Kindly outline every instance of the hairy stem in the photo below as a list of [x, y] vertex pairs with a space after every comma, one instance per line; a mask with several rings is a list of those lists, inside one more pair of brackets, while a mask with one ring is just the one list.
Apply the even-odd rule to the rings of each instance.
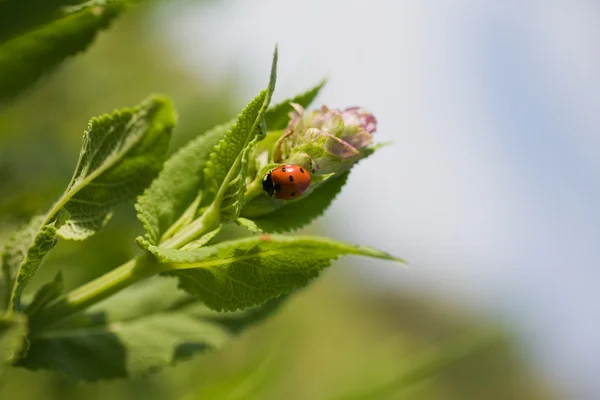
[[200, 190], [194, 201], [190, 204], [186, 210], [176, 222], [167, 229], [160, 239], [161, 243], [172, 237], [176, 233], [184, 227], [193, 221], [196, 213], [201, 202], [204, 193]]
[[180, 248], [203, 235], [218, 228], [220, 224], [220, 212], [219, 208], [220, 204], [213, 202], [200, 217], [178, 231], [171, 237], [160, 244], [160, 248]]
[[87, 283], [62, 296], [53, 302], [38, 314], [32, 317], [30, 324], [30, 329], [33, 335], [38, 332], [109, 297], [136, 282], [154, 275], [160, 272], [158, 263], [149, 255], [143, 255], [135, 258], [116, 268], [94, 280]]

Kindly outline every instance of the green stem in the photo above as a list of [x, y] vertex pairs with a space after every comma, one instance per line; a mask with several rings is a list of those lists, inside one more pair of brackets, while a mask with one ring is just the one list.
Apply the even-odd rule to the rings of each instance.
[[30, 324], [30, 330], [34, 334], [109, 297], [136, 282], [154, 275], [159, 272], [158, 265], [150, 255], [143, 255], [135, 258], [96, 279], [89, 282], [62, 296], [56, 300], [38, 314], [32, 317]]
[[187, 225], [193, 221], [196, 213], [201, 202], [204, 193], [200, 190], [195, 199], [177, 221], [167, 229], [160, 239], [161, 243], [172, 237], [174, 235], [180, 230]]
[[195, 220], [188, 225], [182, 228], [174, 235], [160, 244], [160, 248], [180, 248], [186, 244], [201, 236], [218, 228], [220, 223], [220, 213], [219, 206], [214, 201], [200, 217]]

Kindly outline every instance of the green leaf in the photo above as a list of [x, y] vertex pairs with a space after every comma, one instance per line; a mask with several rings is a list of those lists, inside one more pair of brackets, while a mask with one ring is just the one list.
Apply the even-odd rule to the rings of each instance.
[[[209, 157], [215, 145], [220, 142], [225, 134], [234, 124], [233, 120], [216, 127], [199, 136], [180, 149], [168, 159], [159, 175], [139, 198], [135, 206], [138, 213], [138, 218], [143, 225], [148, 240], [153, 244], [161, 243], [161, 238], [171, 226], [175, 224], [179, 217], [183, 215], [204, 187], [204, 176], [203, 172]], [[198, 205], [196, 204], [186, 220], [182, 221], [180, 225], [184, 225], [194, 219]]]
[[97, 118], [92, 119], [84, 135], [82, 151], [72, 180], [64, 194], [46, 215], [34, 218], [26, 228], [18, 232], [3, 250], [3, 269], [6, 280], [12, 288], [8, 302], [9, 309], [19, 310], [22, 292], [35, 273], [43, 258], [56, 244], [58, 235], [67, 239], [84, 239], [101, 229], [110, 216], [112, 208], [124, 201], [131, 199], [147, 186], [160, 169], [168, 149], [171, 132], [175, 122], [175, 115], [170, 101], [159, 97], [152, 97], [134, 110], [127, 109]]
[[309, 107], [325, 84], [326, 84], [326, 80], [322, 80], [320, 83], [307, 91], [298, 95], [293, 98], [284, 101], [270, 108], [265, 114], [265, 118], [267, 129], [270, 131], [283, 129], [287, 127], [289, 120], [289, 113], [294, 110], [289, 103], [295, 103], [299, 104], [305, 108]]
[[179, 276], [182, 287], [199, 297], [207, 306], [218, 311], [223, 310], [230, 311], [256, 305], [306, 285], [336, 258], [343, 255], [359, 255], [390, 260], [403, 261], [384, 252], [368, 247], [356, 246], [325, 238], [306, 236], [291, 237], [279, 235], [261, 235], [263, 236], [246, 238], [224, 242], [211, 246], [189, 251], [159, 248], [153, 245], [147, 248], [165, 264], [165, 273]]
[[243, 330], [274, 312], [280, 304], [279, 300], [271, 302], [262, 307], [238, 313], [218, 314], [208, 309], [194, 297], [178, 289], [176, 279], [156, 278], [137, 284], [93, 307], [83, 315], [76, 316], [32, 338], [28, 354], [18, 364], [33, 370], [50, 369], [78, 379], [90, 381], [120, 378], [134, 378], [146, 375], [208, 350], [221, 348]]
[[25, 313], [30, 317], [35, 315], [51, 302], [59, 297], [63, 293], [64, 289], [63, 277], [61, 272], [59, 272], [54, 279], [54, 280], [43, 285], [35, 294], [32, 301], [26, 306]]
[[[15, 36], [7, 41], [0, 43], [0, 104], [9, 100], [34, 83], [42, 76], [52, 70], [65, 59], [85, 50], [93, 41], [99, 31], [107, 28], [112, 21], [126, 8], [128, 1], [113, 0], [91, 1], [82, 6], [57, 9], [57, 5], [68, 1], [52, 1], [47, 4], [37, 5], [40, 1], [29, 2], [13, 0], [0, 1], [0, 27], [0, 37], [7, 37], [26, 28], [34, 29], [20, 36]], [[23, 25], [19, 25], [18, 18], [24, 14], [32, 17]], [[46, 23], [36, 28], [35, 23]]]
[[86, 0], [30, 0], [26, 1], [18, 0], [5, 0], [0, 2], [0, 43], [12, 37], [33, 29], [50, 21], [56, 18], [63, 13], [62, 8], [68, 6], [84, 2]]
[[112, 209], [118, 204], [135, 198], [158, 174], [168, 151], [171, 134], [176, 118], [172, 103], [166, 98], [155, 96], [148, 99], [134, 109], [125, 109], [100, 117], [92, 119], [87, 130], [84, 134], [82, 150], [74, 175], [66, 191], [54, 207], [53, 211], [62, 208], [70, 212], [70, 217], [59, 230], [59, 234], [62, 238], [80, 240], [87, 238], [101, 229], [110, 217]]
[[15, 233], [8, 242], [4, 248], [2, 254], [2, 262], [4, 278], [13, 289], [9, 291], [6, 303], [9, 310], [19, 310], [21, 296], [25, 287], [34, 275], [42, 261], [44, 256], [57, 244], [57, 225], [61, 223], [64, 219], [60, 218], [50, 223], [45, 222], [45, 216], [36, 216], [26, 225]]
[[199, 238], [189, 243], [182, 247], [182, 250], [190, 250], [200, 248], [205, 246], [213, 240], [217, 235], [221, 231], [222, 225], [219, 225], [219, 227], [212, 231], [205, 234]]
[[270, 102], [275, 87], [278, 52], [276, 47], [273, 57], [269, 84], [267, 88], [251, 101], [237, 118], [236, 122], [215, 147], [209, 158], [204, 172], [207, 190], [210, 199], [214, 199], [214, 203], [220, 210], [221, 219], [235, 219], [239, 214], [243, 205], [245, 189], [245, 181], [243, 159], [254, 139], [262, 132], [261, 124]]

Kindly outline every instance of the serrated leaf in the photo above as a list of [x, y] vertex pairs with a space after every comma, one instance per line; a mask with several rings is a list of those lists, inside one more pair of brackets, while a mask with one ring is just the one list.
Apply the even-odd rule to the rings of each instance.
[[182, 287], [199, 297], [207, 306], [218, 311], [243, 309], [266, 301], [304, 286], [322, 270], [338, 257], [344, 255], [359, 255], [390, 260], [403, 261], [382, 251], [367, 247], [356, 246], [325, 238], [306, 236], [293, 237], [278, 235], [261, 235], [263, 236], [233, 240], [195, 250], [188, 251], [151, 246], [147, 247], [160, 261], [167, 264], [164, 269], [167, 273], [179, 277]]
[[177, 288], [176, 279], [156, 278], [136, 285], [91, 308], [83, 315], [77, 316], [51, 329], [31, 338], [30, 348], [26, 357], [20, 361], [19, 365], [35, 370], [48, 369], [62, 373], [76, 379], [91, 381], [120, 378], [133, 378], [146, 375], [206, 351], [222, 347], [242, 331], [276, 310], [281, 301], [275, 300], [262, 307], [238, 313], [218, 314], [206, 308], [194, 297]]
[[[209, 157], [215, 145], [220, 142], [225, 134], [234, 124], [233, 120], [215, 127], [199, 136], [180, 149], [165, 162], [164, 167], [157, 177], [138, 200], [135, 206], [138, 213], [138, 218], [143, 225], [148, 240], [153, 244], [159, 244], [161, 238], [186, 210], [198, 195], [204, 186], [204, 176], [203, 172]], [[195, 216], [197, 206], [192, 210], [191, 217]]]
[[13, 315], [0, 317], [0, 374], [1, 374], [5, 366], [13, 363], [21, 357], [26, 350], [27, 342], [27, 322], [25, 317], [19, 314], [15, 314]]
[[250, 102], [237, 118], [236, 122], [214, 149], [209, 158], [204, 173], [209, 198], [214, 198], [214, 202], [218, 208], [222, 219], [235, 219], [239, 214], [243, 205], [243, 199], [245, 191], [245, 180], [243, 162], [244, 155], [248, 153], [249, 147], [260, 133], [264, 133], [261, 128], [263, 121], [264, 115], [268, 108], [275, 87], [278, 52], [276, 47], [273, 57], [269, 83], [266, 89]]
[[64, 289], [63, 277], [61, 271], [55, 276], [54, 280], [43, 285], [35, 294], [32, 301], [27, 306], [24, 313], [31, 317], [35, 315], [51, 302], [59, 297], [63, 293]]
[[64, 194], [45, 216], [34, 218], [28, 227], [16, 234], [3, 251], [3, 271], [12, 289], [9, 295], [8, 309], [19, 310], [21, 294], [35, 273], [43, 258], [57, 242], [57, 235], [69, 239], [84, 239], [103, 227], [113, 207], [124, 201], [132, 198], [148, 185], [160, 169], [168, 148], [171, 132], [175, 120], [174, 111], [170, 102], [164, 98], [152, 97], [133, 110], [128, 109], [92, 119], [84, 136], [82, 151], [72, 180]]
[[161, 169], [168, 150], [172, 130], [175, 124], [175, 112], [169, 99], [153, 96], [134, 109], [124, 109], [111, 114], [92, 119], [84, 136], [80, 157], [73, 177], [66, 191], [54, 207], [55, 210], [62, 208], [70, 212], [70, 217], [60, 229], [58, 233], [62, 238], [80, 240], [84, 239], [100, 230], [110, 217], [113, 208], [124, 201], [131, 200], [149, 185]]
[[44, 257], [57, 243], [57, 224], [62, 223], [61, 219], [46, 223], [46, 216], [36, 216], [26, 225], [15, 233], [8, 242], [2, 252], [2, 263], [4, 276], [6, 281], [13, 289], [9, 291], [6, 304], [9, 310], [20, 310], [20, 300], [24, 289], [36, 272]]
[[190, 250], [200, 248], [205, 246], [213, 240], [218, 234], [221, 230], [222, 225], [218, 225], [220, 226], [216, 229], [203, 235], [199, 238], [189, 243], [182, 247], [182, 250]]
[[[51, 20], [46, 12], [51, 5], [41, 5], [38, 11], [36, 5], [27, 3], [27, 15], [31, 14], [34, 18], [25, 25], [34, 29], [20, 36], [15, 36], [0, 44], [0, 104], [9, 100], [34, 83], [42, 76], [52, 70], [65, 59], [86, 49], [93, 41], [99, 31], [106, 29], [109, 25], [126, 7], [128, 1], [111, 0], [89, 2], [84, 6], [70, 8], [54, 9]], [[0, 5], [0, 10], [7, 12], [13, 10], [17, 0], [4, 0]], [[8, 23], [4, 30], [0, 31], [6, 37], [10, 36], [10, 32], [14, 32], [24, 28]], [[13, 21], [15, 15], [0, 13], [0, 27], [6, 21]], [[37, 21], [46, 23], [38, 27], [33, 27]], [[39, 18], [35, 17], [39, 10], [42, 14]], [[51, 2], [55, 4], [60, 2]]]
[[295, 103], [300, 105], [305, 108], [309, 107], [326, 83], [326, 80], [322, 80], [321, 82], [312, 88], [292, 98], [279, 103], [268, 110], [265, 115], [265, 120], [267, 128], [270, 131], [283, 129], [287, 127], [289, 120], [289, 116], [288, 114], [294, 110], [289, 103]]

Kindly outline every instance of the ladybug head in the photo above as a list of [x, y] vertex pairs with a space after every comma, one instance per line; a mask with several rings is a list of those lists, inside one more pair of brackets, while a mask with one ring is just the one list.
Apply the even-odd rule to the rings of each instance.
[[268, 174], [266, 174], [262, 182], [262, 186], [264, 191], [271, 197], [272, 197], [275, 191], [275, 188], [272, 179], [270, 171]]

